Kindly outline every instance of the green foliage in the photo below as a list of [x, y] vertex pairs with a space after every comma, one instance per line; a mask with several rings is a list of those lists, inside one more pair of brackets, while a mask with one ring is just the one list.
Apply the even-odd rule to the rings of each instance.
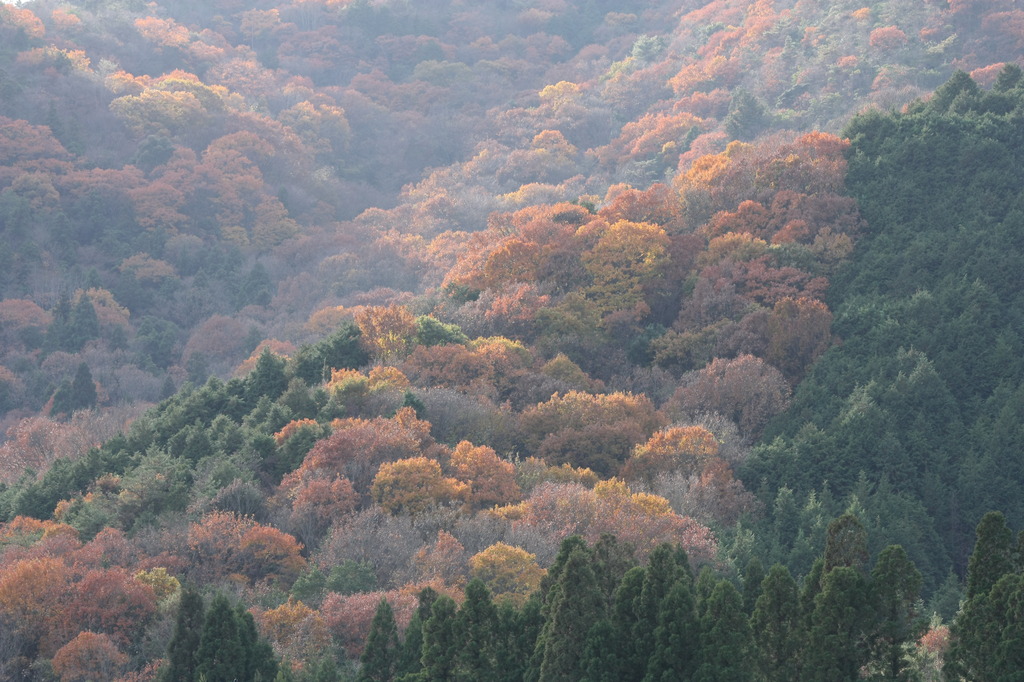
[[97, 391], [90, 371], [85, 362], [79, 364], [74, 377], [70, 383], [66, 382], [61, 385], [54, 394], [53, 398], [52, 413], [57, 414], [69, 415], [78, 410], [96, 407], [97, 397]]
[[416, 330], [412, 341], [419, 345], [428, 346], [454, 344], [466, 344], [469, 340], [458, 325], [441, 322], [430, 316], [423, 315], [416, 318]]
[[[1021, 440], [1019, 429], [1024, 368], [1019, 320], [1024, 316], [1024, 297], [1017, 281], [1024, 266], [1020, 188], [1024, 182], [1024, 136], [1016, 110], [1024, 100], [1015, 68], [1000, 74], [999, 87], [985, 93], [966, 74], [958, 73], [930, 99], [901, 114], [866, 114], [851, 121], [844, 134], [851, 139], [847, 183], [868, 225], [850, 261], [834, 276], [827, 301], [834, 314], [833, 332], [844, 341], [824, 354], [797, 388], [790, 408], [766, 430], [765, 441], [740, 471], [745, 482], [768, 483], [766, 490], [778, 491], [784, 484], [802, 495], [826, 483], [843, 498], [858, 488], [863, 473], [875, 498], [872, 531], [904, 544], [932, 590], [954, 564], [963, 565], [968, 530], [991, 508], [1001, 508], [1013, 524], [1024, 523], [1024, 501], [1014, 492], [1024, 481], [1024, 464], [1010, 454]], [[912, 524], [901, 521], [905, 512], [919, 520]], [[950, 510], [951, 495], [964, 503]], [[915, 538], [906, 531], [919, 526]]]
[[363, 653], [357, 682], [388, 682], [393, 679], [399, 654], [399, 643], [397, 626], [395, 622], [393, 612], [388, 602], [382, 598], [375, 613]]
[[168, 681], [183, 680], [191, 680], [195, 678], [198, 662], [196, 656], [200, 646], [201, 634], [204, 623], [204, 606], [202, 598], [195, 590], [186, 588], [182, 591], [173, 633], [167, 649], [167, 665], [162, 672], [161, 679]]
[[330, 379], [331, 369], [354, 369], [369, 363], [369, 356], [360, 344], [361, 331], [354, 323], [349, 322], [344, 324], [330, 336], [310, 346], [301, 347], [291, 361], [290, 370], [293, 375], [303, 380], [310, 385], [315, 385]]

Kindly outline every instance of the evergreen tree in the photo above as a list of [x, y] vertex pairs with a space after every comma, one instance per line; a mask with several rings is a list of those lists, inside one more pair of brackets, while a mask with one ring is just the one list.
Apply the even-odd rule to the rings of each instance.
[[699, 666], [693, 679], [697, 682], [747, 682], [753, 680], [754, 671], [751, 662], [751, 634], [749, 624], [743, 609], [741, 595], [731, 582], [722, 579], [717, 585], [705, 604], [700, 621], [700, 639]]
[[386, 599], [382, 598], [376, 610], [361, 658], [361, 665], [357, 679], [358, 682], [389, 682], [394, 679], [399, 655], [399, 645], [398, 632], [392, 609]]
[[[499, 635], [495, 653], [496, 667], [495, 679], [499, 682], [520, 682], [530, 675], [532, 655], [536, 648], [537, 640], [543, 626], [540, 597], [534, 594], [521, 609], [517, 609], [509, 600], [500, 604], [498, 610]], [[540, 673], [538, 664], [535, 677]]]
[[204, 606], [202, 598], [194, 589], [186, 588], [181, 593], [174, 630], [168, 646], [167, 655], [168, 663], [161, 678], [167, 682], [182, 680], [194, 680], [197, 666], [196, 656], [200, 643], [200, 638], [204, 623]]
[[701, 648], [701, 627], [697, 617], [691, 585], [688, 580], [677, 580], [672, 586], [662, 602], [659, 610], [657, 627], [654, 633], [654, 645], [644, 678], [644, 682], [657, 682], [690, 679], [697, 669]]
[[[613, 601], [615, 592], [626, 572], [636, 566], [635, 549], [631, 544], [619, 542], [616, 536], [609, 534], [603, 534], [592, 548], [594, 560], [594, 569], [598, 584], [606, 598], [607, 603], [610, 607]], [[677, 550], [685, 556], [685, 552], [681, 547]], [[687, 571], [689, 568], [688, 561], [686, 561]]]
[[756, 601], [761, 591], [762, 583], [766, 576], [765, 575], [763, 565], [760, 559], [755, 555], [748, 562], [744, 571], [743, 582], [743, 596], [744, 610], [748, 615], [752, 613], [755, 607]]
[[834, 568], [841, 566], [849, 566], [863, 572], [866, 568], [869, 557], [867, 545], [867, 534], [860, 520], [852, 513], [847, 512], [828, 524], [823, 569], [826, 575]]
[[769, 682], [786, 682], [799, 679], [800, 620], [797, 587], [789, 571], [784, 565], [775, 564], [764, 579], [750, 622], [753, 637], [755, 666], [761, 678]]
[[637, 619], [633, 634], [637, 659], [645, 668], [653, 655], [656, 644], [655, 631], [659, 625], [659, 619], [663, 603], [673, 586], [680, 581], [686, 582], [689, 589], [692, 579], [689, 572], [689, 564], [680, 566], [675, 548], [668, 543], [657, 546], [650, 554], [643, 584], [637, 606]]
[[867, 636], [870, 629], [872, 612], [870, 596], [867, 583], [861, 572], [850, 566], [838, 566], [825, 575], [821, 583], [821, 590], [815, 597], [809, 632], [805, 643], [803, 679], [813, 682], [838, 682], [858, 680], [861, 668], [868, 662]]
[[449, 596], [441, 595], [433, 603], [430, 617], [425, 623], [423, 629], [423, 644], [422, 663], [426, 679], [449, 682], [454, 681], [460, 644], [456, 624], [456, 604]]
[[559, 578], [549, 594], [550, 606], [548, 618], [537, 645], [542, 652], [539, 680], [545, 682], [558, 680], [579, 679], [583, 673], [580, 667], [583, 651], [590, 629], [604, 614], [603, 599], [592, 568], [590, 552], [583, 547], [573, 550], [559, 572]]
[[72, 308], [70, 299], [65, 291], [62, 291], [55, 306], [51, 311], [52, 320], [47, 330], [43, 348], [46, 353], [61, 350], [72, 352], [78, 349], [74, 347], [71, 319]]
[[621, 633], [608, 618], [602, 618], [590, 628], [585, 641], [580, 662], [581, 682], [619, 682], [623, 679], [622, 674], [622, 658], [619, 653], [624, 651], [628, 645], [628, 641], [624, 642], [620, 637]]
[[251, 680], [255, 682], [266, 682], [276, 677], [278, 666], [272, 648], [268, 642], [260, 637], [252, 614], [240, 604], [236, 608], [236, 617], [238, 625], [239, 639], [243, 650], [242, 666], [244, 670], [244, 679]]
[[872, 659], [883, 680], [910, 680], [905, 653], [906, 646], [917, 640], [926, 624], [917, 614], [916, 609], [922, 577], [901, 546], [891, 544], [880, 553], [871, 575], [871, 582], [877, 621], [872, 638]]
[[1015, 580], [1021, 577], [1014, 572], [1013, 551], [1013, 535], [1000, 512], [989, 512], [983, 517], [976, 530], [976, 542], [968, 564], [967, 599], [950, 629], [951, 641], [944, 668], [945, 675], [952, 680], [1000, 680], [1009, 671], [1005, 666], [1014, 658], [1009, 647], [1017, 638], [1017, 634], [1006, 619], [1017, 611], [1018, 617], [1024, 617], [1020, 600], [1013, 606], [1013, 597], [1024, 598], [1024, 592], [1015, 590]]
[[648, 663], [649, 654], [644, 647], [638, 647], [634, 634], [640, 626], [640, 599], [647, 573], [647, 568], [637, 566], [626, 572], [615, 591], [610, 616], [611, 624], [615, 631], [619, 647], [617, 654], [619, 668], [616, 672], [620, 675], [619, 680], [639, 681], [644, 677]]
[[285, 374], [285, 361], [274, 354], [268, 348], [264, 348], [258, 359], [254, 368], [245, 380], [247, 401], [251, 404], [255, 404], [260, 398], [265, 396], [272, 401], [276, 400], [286, 391], [288, 384], [288, 380]]
[[423, 645], [423, 623], [418, 609], [411, 618], [405, 632], [405, 636], [401, 643], [394, 669], [394, 679], [400, 680], [407, 676], [415, 676], [422, 668], [421, 660]]
[[64, 382], [53, 395], [52, 413], [70, 415], [79, 410], [95, 407], [97, 400], [97, 391], [90, 371], [87, 364], [83, 362], [78, 365], [74, 379], [70, 383]]
[[461, 646], [458, 659], [458, 679], [470, 682], [493, 679], [495, 672], [495, 640], [497, 633], [497, 611], [491, 599], [489, 591], [480, 579], [472, 579], [465, 589], [465, 599], [457, 615], [457, 628]]
[[740, 89], [734, 93], [724, 124], [726, 132], [731, 139], [746, 141], [752, 140], [767, 127], [770, 120], [764, 104], [746, 90]]
[[1003, 575], [1013, 570], [1013, 535], [1002, 513], [993, 511], [984, 515], [976, 530], [976, 542], [968, 564], [967, 587], [967, 598], [969, 599], [988, 592]]
[[430, 618], [432, 606], [438, 597], [438, 592], [428, 587], [420, 591], [418, 598], [419, 604], [406, 629], [405, 638], [402, 643], [395, 667], [395, 679], [400, 679], [404, 676], [417, 674], [422, 668], [423, 642], [423, 628], [426, 621]]
[[212, 600], [204, 622], [196, 655], [196, 674], [204, 677], [207, 682], [232, 682], [246, 678], [245, 651], [239, 630], [239, 621], [235, 611], [225, 595], [218, 594]]
[[72, 309], [69, 321], [70, 327], [68, 340], [71, 345], [66, 350], [75, 351], [80, 350], [88, 341], [98, 338], [100, 334], [99, 321], [90, 298], [83, 294]]

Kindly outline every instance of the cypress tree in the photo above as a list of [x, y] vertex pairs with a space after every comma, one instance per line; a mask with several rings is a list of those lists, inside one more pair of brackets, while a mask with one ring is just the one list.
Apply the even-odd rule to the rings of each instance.
[[699, 667], [693, 679], [698, 682], [747, 682], [753, 680], [754, 671], [751, 662], [751, 633], [747, 618], [743, 610], [742, 597], [736, 588], [727, 579], [718, 582], [706, 603], [700, 619], [700, 636]]
[[922, 582], [922, 576], [900, 545], [890, 545], [880, 553], [871, 575], [871, 588], [873, 593], [877, 622], [872, 638], [872, 659], [885, 680], [910, 680], [910, 674], [904, 654], [907, 645], [915, 641], [924, 630], [925, 622], [919, 618], [915, 608]]
[[1005, 642], [1015, 640], [1011, 629], [1004, 641], [1007, 609], [1005, 601], [1013, 592], [1002, 579], [1015, 576], [1013, 557], [1013, 535], [1001, 512], [989, 512], [983, 517], [976, 530], [976, 542], [968, 564], [967, 599], [951, 628], [951, 642], [944, 668], [945, 677], [954, 680], [1000, 679], [1004, 662], [1013, 659], [1006, 650], [1000, 653], [1000, 648]]
[[411, 619], [406, 631], [396, 663], [395, 672], [396, 679], [401, 679], [406, 676], [413, 676], [421, 671], [422, 667], [423, 643], [423, 628], [426, 621], [430, 618], [432, 606], [438, 597], [438, 592], [427, 586], [418, 593], [418, 606]]
[[422, 663], [426, 679], [449, 682], [454, 680], [459, 649], [456, 625], [456, 606], [454, 601], [446, 595], [440, 595], [433, 604], [430, 617], [423, 625], [423, 642]]
[[867, 533], [857, 516], [848, 512], [828, 523], [823, 570], [825, 574], [829, 573], [833, 568], [841, 566], [849, 566], [863, 572], [867, 564], [869, 556], [867, 545]]
[[551, 600], [548, 619], [537, 645], [542, 652], [539, 680], [543, 682], [578, 679], [583, 675], [579, 665], [590, 628], [604, 615], [603, 599], [591, 564], [591, 556], [589, 550], [577, 548], [570, 553], [561, 570], [558, 581], [549, 594]]
[[[531, 660], [543, 623], [539, 596], [535, 594], [518, 610], [511, 601], [503, 601], [498, 608], [498, 643], [495, 650], [496, 670], [495, 679], [501, 682], [520, 682], [530, 675]], [[535, 675], [539, 675], [539, 665]]]
[[265, 682], [272, 680], [276, 677], [278, 666], [272, 648], [268, 642], [259, 636], [254, 619], [251, 613], [240, 604], [236, 608], [236, 617], [238, 625], [239, 638], [243, 651], [242, 666], [244, 670], [244, 679]]
[[685, 581], [688, 585], [691, 581], [688, 563], [684, 566], [679, 564], [675, 548], [671, 545], [666, 543], [658, 546], [651, 552], [646, 569], [645, 577], [637, 607], [637, 619], [633, 634], [635, 642], [637, 660], [645, 667], [654, 652], [655, 644], [655, 631], [659, 623], [659, 617], [663, 602], [675, 583]]
[[497, 611], [491, 599], [489, 591], [480, 579], [472, 579], [465, 589], [465, 599], [457, 615], [457, 628], [461, 644], [458, 660], [458, 678], [470, 681], [479, 681], [492, 680], [495, 673], [495, 641], [497, 633]]
[[656, 682], [689, 679], [696, 672], [701, 644], [701, 627], [697, 617], [691, 585], [685, 580], [677, 580], [672, 586], [660, 606], [657, 627], [654, 634], [655, 644], [647, 669], [645, 682]]
[[1001, 576], [1013, 570], [1013, 533], [1006, 524], [1004, 514], [994, 511], [984, 515], [976, 530], [976, 542], [968, 564], [967, 587], [967, 599], [972, 598], [980, 594], [987, 593]]
[[637, 566], [626, 572], [614, 594], [610, 618], [620, 644], [618, 653], [619, 667], [617, 671], [621, 680], [640, 681], [645, 675], [648, 659], [643, 657], [633, 634], [639, 628], [640, 612], [640, 599], [647, 573], [647, 568]]
[[168, 664], [162, 677], [167, 682], [194, 679], [197, 665], [196, 655], [200, 644], [200, 637], [204, 622], [204, 606], [202, 598], [194, 589], [186, 588], [181, 593], [174, 630], [167, 651]]
[[392, 609], [386, 599], [382, 598], [376, 610], [361, 658], [361, 666], [357, 678], [358, 682], [388, 682], [394, 678], [399, 655], [399, 647], [398, 632]]
[[775, 564], [762, 582], [761, 592], [756, 601], [751, 620], [755, 665], [761, 677], [768, 682], [786, 682], [799, 678], [800, 617], [796, 584], [787, 568], [781, 564]]
[[754, 556], [748, 562], [744, 572], [743, 581], [743, 596], [744, 610], [748, 615], [752, 613], [755, 607], [756, 601], [761, 592], [762, 583], [766, 576], [765, 575], [763, 565], [758, 557]]
[[245, 679], [245, 652], [239, 630], [239, 621], [234, 609], [224, 595], [218, 594], [212, 600], [204, 622], [196, 655], [196, 673], [205, 677], [206, 682], [233, 682], [239, 679]]
[[869, 661], [866, 643], [872, 612], [867, 582], [858, 570], [850, 566], [839, 566], [826, 574], [821, 583], [821, 591], [814, 597], [814, 604], [804, 657], [805, 664], [801, 679], [817, 682], [837, 682], [858, 680], [861, 668]]
[[582, 675], [581, 682], [619, 682], [623, 679], [622, 674], [622, 658], [620, 654], [625, 643], [621, 639], [619, 631], [608, 618], [602, 618], [592, 626], [587, 635], [581, 656], [580, 667]]

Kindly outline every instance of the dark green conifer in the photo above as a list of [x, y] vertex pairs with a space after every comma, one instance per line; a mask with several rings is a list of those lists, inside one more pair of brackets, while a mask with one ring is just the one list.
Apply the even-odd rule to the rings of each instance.
[[205, 619], [203, 600], [199, 593], [190, 588], [186, 588], [181, 593], [173, 635], [169, 643], [167, 653], [168, 662], [161, 679], [167, 682], [194, 679], [197, 665], [196, 655], [199, 648], [201, 634]]
[[760, 559], [755, 555], [748, 562], [744, 571], [743, 580], [743, 596], [744, 610], [748, 615], [752, 613], [755, 607], [756, 601], [761, 591], [761, 586], [765, 576], [763, 565]]
[[976, 530], [976, 542], [968, 563], [967, 594], [968, 599], [988, 592], [1001, 576], [1013, 570], [1013, 535], [1001, 512], [993, 511], [984, 515]]
[[654, 646], [648, 664], [644, 682], [656, 682], [691, 679], [697, 669], [701, 647], [701, 626], [697, 616], [691, 585], [688, 580], [676, 580], [660, 605], [657, 628], [654, 633]]
[[450, 681], [455, 680], [455, 675], [460, 646], [456, 624], [457, 607], [454, 601], [446, 595], [441, 595], [433, 603], [430, 617], [423, 625], [423, 648], [422, 657], [423, 671], [427, 680]]
[[800, 620], [797, 587], [788, 569], [783, 564], [775, 564], [762, 582], [761, 592], [756, 601], [754, 610], [751, 616], [751, 626], [754, 648], [755, 667], [762, 678], [768, 682], [786, 682], [799, 679]]
[[852, 567], [862, 572], [866, 570], [869, 554], [867, 547], [867, 533], [857, 516], [848, 512], [830, 522], [827, 531], [823, 570], [826, 575], [833, 569], [840, 566], [847, 566]]
[[76, 410], [89, 409], [96, 406], [98, 396], [91, 373], [86, 363], [82, 362], [78, 367], [72, 381], [63, 383], [54, 394], [51, 412], [55, 414], [72, 415]]
[[749, 624], [742, 605], [742, 596], [731, 582], [724, 580], [718, 582], [705, 604], [700, 619], [700, 639], [699, 666], [693, 678], [696, 682], [749, 682], [753, 680], [754, 672], [751, 659], [751, 634]]
[[361, 658], [361, 665], [356, 682], [389, 682], [394, 679], [399, 655], [399, 645], [398, 632], [392, 609], [386, 599], [382, 598], [376, 610]]
[[472, 579], [465, 589], [465, 599], [457, 615], [457, 629], [461, 644], [458, 660], [458, 678], [468, 682], [492, 680], [495, 674], [495, 641], [497, 633], [497, 611], [491, 599], [489, 591], [480, 579]]
[[910, 680], [911, 676], [905, 654], [906, 647], [917, 640], [926, 624], [919, 616], [916, 609], [922, 582], [922, 576], [900, 545], [890, 545], [881, 552], [871, 573], [871, 588], [873, 593], [876, 623], [871, 640], [874, 666], [885, 680]]
[[539, 678], [540, 682], [580, 679], [583, 674], [580, 664], [590, 628], [605, 614], [604, 602], [591, 565], [592, 557], [586, 547], [573, 549], [559, 572], [558, 580], [549, 593], [549, 608], [547, 621], [537, 644], [542, 653]]
[[205, 619], [196, 656], [196, 674], [204, 677], [207, 682], [234, 682], [240, 679], [245, 679], [245, 652], [239, 630], [239, 622], [234, 609], [224, 595], [218, 594], [212, 600]]
[[827, 573], [821, 581], [821, 591], [814, 597], [814, 609], [811, 615], [810, 627], [805, 644], [802, 678], [811, 682], [840, 682], [858, 680], [861, 668], [868, 662], [867, 639], [871, 629], [873, 612], [867, 581], [861, 572], [850, 566], [838, 566]]

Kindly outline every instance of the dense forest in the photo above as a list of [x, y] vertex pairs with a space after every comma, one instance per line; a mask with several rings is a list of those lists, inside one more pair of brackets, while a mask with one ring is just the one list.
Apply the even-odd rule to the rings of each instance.
[[1024, 12], [1009, 0], [844, 2], [715, 0], [490, 2], [372, 0], [28, 2], [0, 6], [0, 678], [48, 681], [251, 680], [1013, 680], [1024, 667], [1024, 289], [1024, 53]]

